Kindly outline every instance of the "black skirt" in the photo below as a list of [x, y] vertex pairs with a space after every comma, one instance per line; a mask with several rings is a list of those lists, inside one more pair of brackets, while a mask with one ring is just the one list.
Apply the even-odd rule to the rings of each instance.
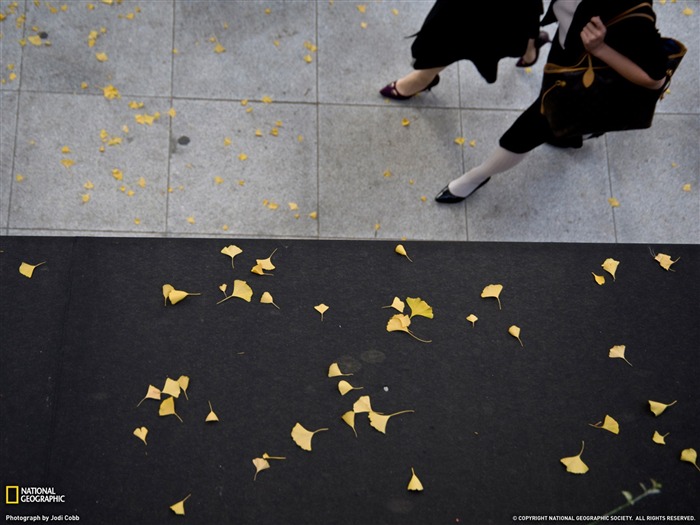
[[528, 39], [536, 37], [539, 31], [539, 23], [543, 8], [542, 0], [480, 0], [476, 1], [454, 0], [437, 0], [424, 22], [411, 48], [415, 69], [427, 69], [437, 67], [443, 67], [463, 59], [472, 61], [487, 82], [492, 83], [496, 81], [498, 61], [504, 57], [519, 57], [525, 52]]

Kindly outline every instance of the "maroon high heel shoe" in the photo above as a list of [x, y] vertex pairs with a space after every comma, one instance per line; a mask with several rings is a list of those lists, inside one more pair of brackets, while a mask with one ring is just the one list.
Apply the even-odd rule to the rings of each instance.
[[414, 94], [410, 95], [403, 95], [399, 93], [396, 87], [397, 80], [392, 82], [380, 90], [380, 94], [385, 97], [390, 99], [397, 100], [406, 100], [411, 98], [415, 96], [419, 93], [425, 91], [429, 91], [439, 83], [440, 79], [439, 75], [436, 75], [434, 79], [430, 83], [427, 87]]
[[550, 38], [547, 32], [541, 31], [535, 41], [536, 56], [535, 56], [534, 60], [528, 63], [525, 62], [522, 57], [516, 62], [515, 66], [520, 68], [531, 67], [538, 61], [539, 57], [540, 48], [545, 44], [550, 42]]

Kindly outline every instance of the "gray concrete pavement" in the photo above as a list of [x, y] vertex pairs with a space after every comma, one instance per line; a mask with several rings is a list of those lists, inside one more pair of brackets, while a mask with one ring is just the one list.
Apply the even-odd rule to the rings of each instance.
[[433, 1], [165, 1], [0, 1], [0, 164], [0, 235], [42, 235], [326, 238], [553, 242], [700, 243], [700, 4], [695, 0], [655, 2], [661, 33], [683, 41], [689, 50], [649, 130], [612, 133], [569, 151], [543, 145], [513, 170], [499, 176], [463, 204], [446, 206], [432, 200], [444, 184], [487, 156], [502, 133], [538, 93], [544, 58], [531, 71], [514, 68], [515, 59], [501, 60], [498, 83], [489, 86], [468, 61], [451, 66], [433, 91], [402, 103], [383, 100], [377, 90], [410, 70], [410, 35], [418, 30]]

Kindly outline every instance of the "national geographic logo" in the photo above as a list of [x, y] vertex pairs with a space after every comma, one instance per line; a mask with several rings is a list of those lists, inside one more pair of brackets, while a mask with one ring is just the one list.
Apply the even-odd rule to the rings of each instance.
[[7, 485], [5, 488], [5, 504], [12, 505], [22, 503], [65, 503], [65, 495], [57, 494], [53, 487], [24, 487]]

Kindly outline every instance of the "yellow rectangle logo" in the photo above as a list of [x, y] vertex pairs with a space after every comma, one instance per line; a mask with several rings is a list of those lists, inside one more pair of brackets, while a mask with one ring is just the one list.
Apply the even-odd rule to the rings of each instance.
[[19, 486], [6, 486], [6, 497], [5, 504], [19, 504]]

